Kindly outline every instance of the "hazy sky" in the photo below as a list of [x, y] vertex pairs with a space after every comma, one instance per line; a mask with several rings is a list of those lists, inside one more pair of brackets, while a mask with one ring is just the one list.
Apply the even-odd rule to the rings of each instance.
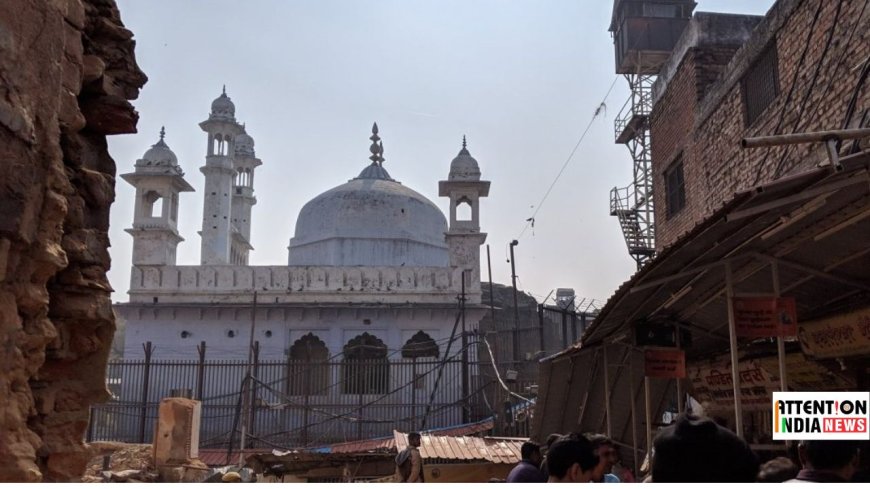
[[[315, 196], [354, 177], [368, 164], [370, 125], [377, 120], [385, 148], [385, 167], [393, 178], [425, 195], [447, 213], [448, 200], [438, 197], [437, 182], [445, 178], [464, 134], [486, 180], [492, 181], [490, 197], [481, 200], [481, 225], [491, 249], [493, 281], [510, 284], [507, 242], [517, 238], [516, 261], [519, 286], [541, 300], [555, 287], [573, 287], [578, 296], [604, 300], [635, 271], [616, 219], [609, 215], [609, 189], [629, 184], [632, 164], [627, 148], [613, 142], [613, 120], [629, 95], [626, 82], [619, 78], [602, 112], [538, 213], [533, 230], [522, 231], [616, 78], [609, 26], [612, 2], [607, 0], [313, 0], [302, 1], [118, 0], [124, 24], [135, 33], [137, 61], [149, 79], [135, 105], [140, 114], [139, 133], [108, 138], [120, 174], [132, 171], [135, 161], [157, 140], [160, 127], [166, 125], [166, 139], [196, 192], [182, 194], [179, 216], [181, 234], [186, 240], [178, 247], [178, 265], [199, 265], [204, 157], [207, 137], [199, 128], [224, 83], [236, 107], [236, 117], [255, 140], [257, 156], [264, 162], [255, 175], [256, 204], [252, 218], [252, 265], [284, 265], [300, 207]], [[119, 178], [111, 217], [112, 269], [109, 274], [117, 302], [126, 300], [130, 273], [132, 237], [123, 231], [132, 224], [134, 188]], [[763, 15], [774, 0], [698, 0], [698, 10]], [[486, 247], [482, 248], [483, 276], [486, 280]]]

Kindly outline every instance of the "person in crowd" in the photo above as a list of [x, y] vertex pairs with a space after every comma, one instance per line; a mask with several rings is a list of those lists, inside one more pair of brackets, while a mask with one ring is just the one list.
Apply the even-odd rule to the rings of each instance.
[[758, 459], [746, 442], [730, 431], [708, 418], [684, 414], [678, 417], [674, 423], [662, 429], [654, 440], [651, 475], [653, 482], [754, 482], [758, 473], [759, 465]]
[[757, 482], [774, 483], [779, 483], [788, 481], [796, 477], [799, 471], [799, 467], [790, 459], [786, 457], [778, 457], [768, 461], [762, 465], [757, 476]]
[[400, 452], [395, 459], [396, 467], [396, 479], [398, 482], [419, 483], [424, 482], [423, 471], [422, 457], [419, 450], [421, 443], [421, 434], [414, 432], [408, 434], [408, 440], [409, 446]]
[[806, 440], [798, 443], [798, 454], [802, 467], [795, 478], [790, 481], [797, 482], [849, 482], [855, 474], [858, 467], [859, 451], [857, 442], [845, 440], [840, 441], [826, 440]]
[[547, 479], [539, 467], [542, 461], [542, 457], [540, 447], [536, 444], [532, 442], [524, 442], [521, 447], [521, 453], [522, 459], [511, 471], [507, 477], [506, 482], [512, 483], [515, 482], [546, 482]]
[[542, 448], [543, 459], [541, 463], [541, 470], [545, 477], [549, 477], [547, 466], [547, 454], [550, 448], [562, 435], [558, 433], [551, 433], [547, 438], [543, 447]]
[[594, 453], [598, 458], [599, 462], [593, 471], [592, 481], [597, 482], [616, 483], [621, 482], [617, 476], [611, 473], [613, 467], [618, 458], [618, 453], [612, 440], [606, 436], [601, 434], [591, 435], [589, 439], [592, 445]]
[[553, 483], [562, 482], [589, 482], [592, 478], [593, 470], [599, 462], [594, 453], [592, 445], [587, 438], [582, 435], [574, 433], [559, 438], [550, 448], [547, 454], [549, 475], [547, 482]]

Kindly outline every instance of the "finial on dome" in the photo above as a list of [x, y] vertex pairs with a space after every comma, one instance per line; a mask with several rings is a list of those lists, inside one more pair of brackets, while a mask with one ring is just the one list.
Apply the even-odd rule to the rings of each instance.
[[226, 86], [224, 83], [222, 90], [222, 95], [226, 96]]
[[462, 146], [463, 149], [466, 149], [467, 145], [466, 141], [466, 137], [467, 136], [463, 135]]
[[378, 135], [378, 128], [376, 122], [372, 125], [372, 135], [369, 139], [373, 142], [370, 146], [370, 150], [372, 154], [369, 158], [372, 162], [373, 166], [374, 165], [380, 166], [380, 164], [383, 160], [382, 155], [383, 149], [382, 145], [379, 144], [380, 138]]
[[384, 147], [382, 139], [378, 144], [379, 144], [378, 164], [382, 167], [385, 160], [383, 156], [384, 152]]
[[163, 142], [165, 135], [165, 126], [161, 126], [161, 129], [159, 134], [160, 138], [160, 141]]

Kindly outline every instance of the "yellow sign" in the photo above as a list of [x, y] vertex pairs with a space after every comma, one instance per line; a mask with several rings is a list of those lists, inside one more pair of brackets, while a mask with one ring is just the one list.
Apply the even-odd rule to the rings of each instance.
[[803, 351], [808, 355], [821, 358], [841, 357], [865, 354], [870, 353], [870, 307], [860, 310], [826, 319], [802, 323], [798, 328], [798, 335]]

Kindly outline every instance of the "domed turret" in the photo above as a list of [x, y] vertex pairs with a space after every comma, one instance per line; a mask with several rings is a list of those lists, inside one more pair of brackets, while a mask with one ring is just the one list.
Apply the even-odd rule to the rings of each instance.
[[136, 162], [136, 171], [141, 172], [156, 171], [165, 172], [168, 170], [182, 174], [181, 170], [178, 164], [178, 160], [175, 154], [164, 141], [165, 133], [165, 128], [161, 126], [160, 137], [159, 141], [144, 153], [143, 157]]
[[226, 93], [225, 86], [223, 88], [222, 94], [212, 102], [211, 109], [210, 118], [215, 119], [221, 119], [234, 120], [235, 116], [235, 107], [233, 103]]
[[254, 139], [249, 135], [245, 132], [244, 132], [235, 138], [235, 153], [238, 154], [250, 156], [255, 156], [254, 143]]
[[466, 138], [463, 136], [462, 148], [456, 157], [452, 160], [448, 180], [467, 181], [480, 181], [481, 174], [478, 163], [471, 155], [467, 148]]

